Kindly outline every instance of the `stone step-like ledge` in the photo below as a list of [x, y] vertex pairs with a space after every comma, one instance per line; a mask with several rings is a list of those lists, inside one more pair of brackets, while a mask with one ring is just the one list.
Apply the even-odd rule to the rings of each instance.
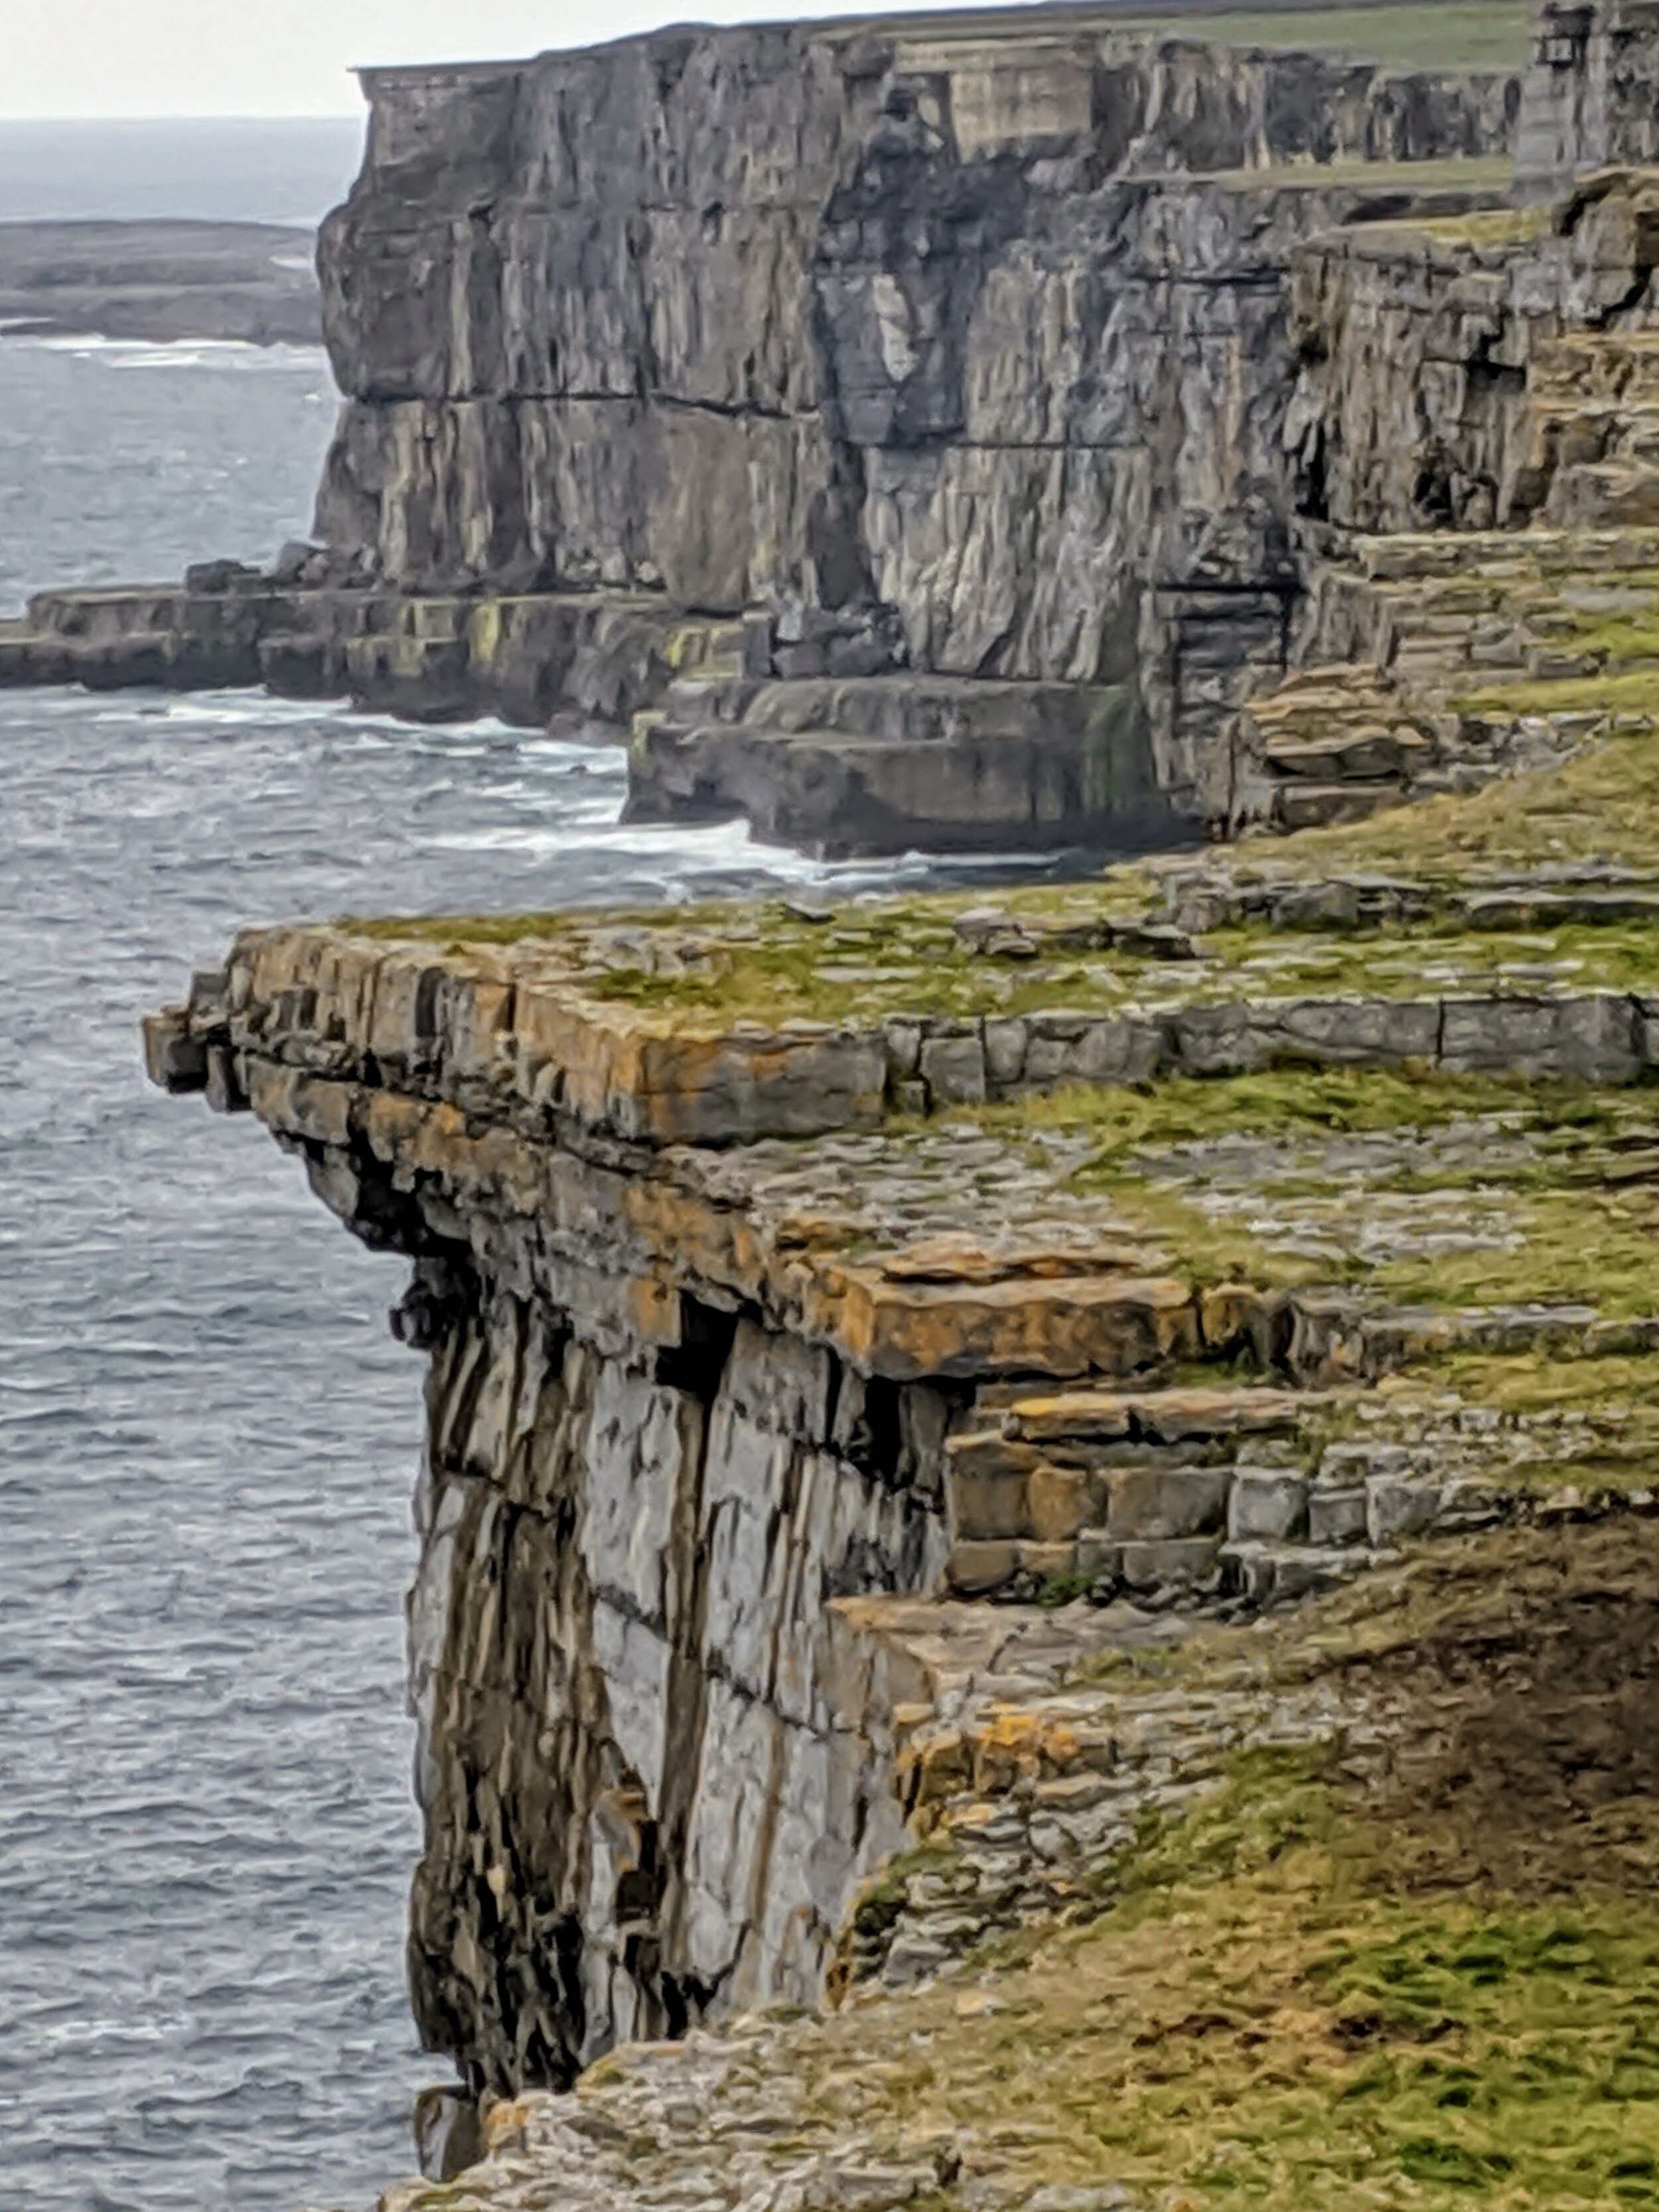
[[388, 941], [322, 928], [251, 932], [238, 941], [227, 971], [197, 977], [188, 1003], [151, 1018], [145, 1032], [152, 1076], [173, 1091], [205, 1089], [214, 1054], [245, 1055], [441, 1101], [548, 1136], [574, 1127], [649, 1146], [735, 1144], [878, 1127], [889, 1115], [1012, 1099], [1071, 1084], [1139, 1085], [1164, 1075], [1229, 1076], [1281, 1065], [1397, 1066], [1626, 1084], [1659, 1061], [1659, 994], [1610, 990], [1461, 992], [1429, 996], [1201, 998], [1216, 983], [1201, 963], [1185, 963], [1189, 1000], [967, 1018], [896, 1010], [874, 1021], [756, 1020], [690, 1012], [673, 1014], [602, 994], [607, 984], [569, 941], [545, 939], [447, 951], [429, 941]]
[[1108, 1605], [1120, 1599], [1216, 1607], [1240, 1602], [1255, 1608], [1297, 1600], [1397, 1560], [1402, 1542], [1461, 1537], [1482, 1529], [1532, 1522], [1588, 1522], [1621, 1513], [1659, 1511], [1659, 1495], [1637, 1487], [1590, 1493], [1575, 1486], [1534, 1487], [1462, 1478], [1444, 1481], [1378, 1474], [1346, 1490], [1328, 1487], [1289, 1468], [1277, 1471], [1279, 1534], [1233, 1533], [1251, 1522], [1267, 1469], [1204, 1469], [1215, 1488], [1206, 1511], [1199, 1515], [1186, 1469], [1153, 1479], [1178, 1497], [1167, 1512], [1143, 1511], [1134, 1534], [1111, 1525], [1079, 1528], [1072, 1536], [957, 1533], [944, 1565], [942, 1595], [957, 1601], [1009, 1598]]

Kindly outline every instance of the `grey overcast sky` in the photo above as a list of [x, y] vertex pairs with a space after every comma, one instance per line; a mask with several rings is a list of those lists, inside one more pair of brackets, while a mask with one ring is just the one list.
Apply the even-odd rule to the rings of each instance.
[[0, 0], [0, 118], [351, 114], [360, 108], [353, 64], [521, 56], [550, 47], [586, 44], [675, 20], [732, 21], [849, 12], [848, 0], [689, 0], [678, 9], [667, 0]]

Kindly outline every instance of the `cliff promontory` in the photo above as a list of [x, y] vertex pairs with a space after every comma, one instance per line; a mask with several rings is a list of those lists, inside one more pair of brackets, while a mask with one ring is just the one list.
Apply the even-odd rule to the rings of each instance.
[[765, 836], [833, 850], [1169, 842], [1227, 811], [1226, 725], [1244, 693], [1285, 664], [1306, 587], [1285, 429], [1304, 339], [1291, 324], [1291, 264], [1305, 240], [1377, 215], [1455, 215], [1503, 191], [1521, 105], [1518, 74], [1386, 65], [1350, 55], [1172, 36], [1080, 9], [667, 32], [511, 66], [368, 72], [370, 124], [364, 170], [320, 240], [325, 331], [345, 404], [318, 503], [315, 547], [293, 547], [269, 577], [204, 566], [183, 591], [46, 599], [0, 647], [0, 675], [193, 684], [259, 681], [438, 718], [493, 710], [536, 722], [570, 712], [632, 726], [632, 808], [644, 817], [746, 813]]
[[[369, 169], [325, 241], [346, 409], [313, 553], [152, 607], [156, 681], [194, 655], [459, 710], [486, 681], [640, 711], [635, 804], [731, 806], [826, 843], [1009, 834], [1030, 763], [1030, 834], [1165, 835], [1183, 810], [1237, 840], [992, 895], [325, 922], [250, 928], [145, 1029], [153, 1079], [264, 1125], [349, 1231], [410, 1263], [395, 1330], [428, 1364], [410, 1656], [425, 1847], [412, 1892], [410, 1977], [422, 2033], [461, 2074], [422, 2118], [431, 2179], [392, 2189], [386, 2212], [530, 2212], [550, 2203], [778, 2212], [1167, 2212], [1644, 2204], [1659, 2195], [1654, 1682], [1659, 1231], [1659, 179], [1640, 161], [1646, 8], [1547, 9], [1526, 88], [1197, 51], [1065, 17], [672, 35], [509, 70], [377, 76]], [[1346, 173], [1337, 155], [1477, 154], [1514, 124], [1525, 192], [1485, 209]], [[82, 599], [15, 647], [119, 674], [131, 604]]]
[[[546, 2201], [1040, 2207], [1085, 2187], [1121, 2206], [1242, 2205], [1268, 2183], [1334, 2209], [1357, 2183], [1512, 2172], [1540, 2203], [1565, 2172], [1588, 2172], [1603, 2203], [1650, 2120], [1633, 2033], [1652, 1957], [1651, 1557], [1659, 1407], [1652, 1068], [1659, 1058], [1659, 828], [1647, 803], [1658, 716], [1545, 768], [1346, 829], [1003, 898], [395, 921], [251, 930], [147, 1031], [155, 1078], [263, 1121], [353, 1233], [412, 1262], [397, 1332], [428, 1359], [428, 1439], [410, 1639], [426, 1846], [414, 1889], [410, 1962], [418, 2020], [481, 2102], [428, 2114], [434, 2162], [492, 2155], [445, 2188], [392, 2191], [388, 2206], [518, 2210]], [[1547, 2056], [1549, 2096], [1529, 2097], [1516, 2042]]]

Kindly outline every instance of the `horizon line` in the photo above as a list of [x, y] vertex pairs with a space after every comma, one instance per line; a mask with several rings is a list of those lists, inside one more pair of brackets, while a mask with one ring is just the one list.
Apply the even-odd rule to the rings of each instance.
[[191, 111], [70, 114], [8, 113], [0, 110], [0, 128], [13, 125], [63, 127], [75, 125], [148, 125], [271, 123], [337, 123], [362, 120], [367, 112], [367, 100], [360, 98], [350, 109], [261, 111]]

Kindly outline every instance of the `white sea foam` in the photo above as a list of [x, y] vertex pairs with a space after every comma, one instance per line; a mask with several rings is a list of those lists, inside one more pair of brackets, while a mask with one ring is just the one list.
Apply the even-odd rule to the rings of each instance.
[[0, 342], [10, 349], [67, 356], [120, 369], [173, 370], [228, 370], [246, 373], [329, 374], [327, 353], [322, 346], [284, 343], [264, 345], [238, 339], [191, 338], [162, 341], [88, 333], [68, 333], [33, 330], [25, 319], [11, 319], [0, 324]]

